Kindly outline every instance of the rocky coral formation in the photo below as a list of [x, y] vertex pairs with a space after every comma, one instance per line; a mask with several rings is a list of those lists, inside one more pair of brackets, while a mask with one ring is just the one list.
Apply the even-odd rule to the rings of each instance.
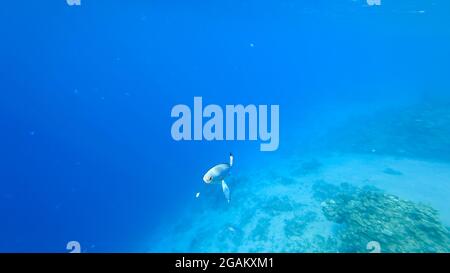
[[[428, 206], [403, 200], [395, 196], [371, 189], [347, 189], [340, 187], [334, 187], [335, 192], [331, 194], [333, 196], [322, 203], [323, 212], [328, 219], [342, 225], [337, 232], [339, 247], [339, 251], [346, 252], [367, 252], [366, 246], [369, 241], [376, 241], [380, 243], [382, 252], [450, 252], [450, 234], [448, 229], [441, 224], [436, 210]], [[323, 192], [318, 191], [318, 196], [323, 196]]]
[[297, 216], [291, 219], [286, 219], [284, 225], [284, 232], [287, 237], [291, 240], [294, 240], [296, 236], [297, 237], [302, 236], [305, 230], [308, 226], [309, 224], [315, 220], [317, 216], [314, 212], [308, 211], [301, 215]]
[[273, 217], [278, 215], [282, 213], [291, 212], [298, 210], [305, 206], [304, 204], [298, 203], [290, 199], [289, 197], [285, 196], [273, 196], [275, 197], [266, 198], [266, 200], [262, 199], [258, 206], [260, 206], [256, 209], [261, 212], [269, 215]]

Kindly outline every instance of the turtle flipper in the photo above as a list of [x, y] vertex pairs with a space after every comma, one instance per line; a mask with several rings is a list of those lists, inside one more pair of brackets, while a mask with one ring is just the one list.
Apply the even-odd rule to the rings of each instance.
[[228, 186], [225, 181], [226, 180], [222, 180], [222, 189], [225, 197], [228, 203], [230, 202], [230, 190]]

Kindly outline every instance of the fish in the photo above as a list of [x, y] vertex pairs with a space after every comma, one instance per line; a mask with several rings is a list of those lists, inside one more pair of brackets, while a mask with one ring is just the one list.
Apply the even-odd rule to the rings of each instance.
[[233, 154], [230, 153], [229, 159], [229, 163], [224, 163], [216, 165], [208, 170], [203, 177], [203, 181], [207, 184], [221, 184], [224, 195], [228, 203], [230, 203], [230, 191], [229, 187], [225, 181], [225, 180], [230, 174], [231, 169], [233, 165], [233, 161], [234, 159]]

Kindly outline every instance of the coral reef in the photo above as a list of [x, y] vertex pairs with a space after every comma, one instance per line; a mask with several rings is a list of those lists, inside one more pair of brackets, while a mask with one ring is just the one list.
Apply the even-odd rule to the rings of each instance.
[[[450, 234], [448, 229], [441, 224], [437, 212], [431, 207], [400, 199], [396, 196], [365, 188], [361, 189], [338, 187], [334, 186], [335, 193], [327, 193], [333, 196], [322, 203], [323, 212], [327, 219], [342, 225], [337, 234], [339, 241], [339, 251], [346, 252], [367, 252], [366, 244], [371, 241], [376, 241], [380, 243], [382, 252], [450, 252]], [[318, 186], [317, 196], [324, 196], [323, 189], [324, 185]]]
[[284, 231], [285, 235], [290, 239], [295, 239], [294, 237], [302, 235], [307, 227], [308, 227], [309, 223], [313, 222], [317, 216], [314, 212], [308, 211], [303, 215], [294, 217], [294, 218], [285, 220]]
[[279, 213], [292, 212], [298, 210], [306, 205], [295, 202], [288, 197], [287, 196], [277, 197], [279, 196], [275, 196], [273, 197], [267, 198], [266, 200], [262, 200], [259, 206], [259, 210], [271, 216], [275, 216], [281, 214]]
[[[202, 191], [202, 197], [196, 200], [181, 218], [172, 227], [171, 235], [161, 246], [166, 252], [169, 245], [172, 252], [355, 252], [370, 252], [368, 242], [380, 243], [381, 252], [450, 252], [450, 229], [442, 224], [436, 210], [426, 205], [409, 201], [387, 193], [392, 191], [386, 188], [378, 189], [362, 171], [356, 172], [349, 167], [344, 170], [352, 174], [348, 180], [344, 172], [330, 172], [328, 160], [321, 158], [322, 163], [312, 160], [296, 160], [294, 164], [304, 170], [296, 177], [289, 173], [290, 168], [286, 168], [287, 172], [275, 172], [269, 169], [256, 172], [248, 172], [238, 178], [244, 180], [234, 184], [233, 191], [234, 201], [230, 204], [225, 203], [220, 189], [213, 188]], [[373, 167], [376, 179], [397, 179], [405, 185], [414, 184], [411, 168], [384, 162]], [[409, 196], [397, 191], [398, 196]], [[357, 178], [364, 182], [358, 184]], [[396, 174], [399, 177], [388, 177]], [[342, 181], [350, 182], [337, 184]]]

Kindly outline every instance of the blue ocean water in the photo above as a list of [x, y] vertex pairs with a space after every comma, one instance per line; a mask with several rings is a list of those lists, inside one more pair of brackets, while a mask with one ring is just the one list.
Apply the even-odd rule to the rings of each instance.
[[[449, 125], [450, 121], [450, 82], [447, 75], [450, 70], [450, 2], [443, 0], [381, 0], [381, 6], [371, 6], [362, 0], [268, 1], [256, 0], [234, 1], [157, 1], [81, 0], [81, 6], [70, 6], [64, 0], [52, 1], [5, 1], [0, 8], [0, 129], [0, 216], [0, 252], [67, 252], [66, 243], [78, 240], [83, 252], [212, 251], [288, 252], [361, 251], [360, 245], [347, 245], [340, 236], [342, 222], [365, 247], [366, 241], [381, 240], [381, 248], [394, 252], [421, 252], [450, 251], [438, 244], [447, 240], [450, 209], [446, 200], [450, 191]], [[169, 114], [175, 104], [193, 105], [194, 96], [202, 96], [204, 104], [280, 105], [280, 146], [276, 152], [261, 152], [256, 141], [174, 141], [169, 133], [174, 120]], [[353, 217], [338, 221], [332, 204], [337, 203], [340, 210], [347, 207], [329, 191], [341, 191], [367, 206], [367, 219], [374, 215], [364, 198], [379, 191], [406, 202], [393, 208], [433, 218], [437, 223], [427, 227], [433, 235], [437, 228], [444, 238], [416, 237], [417, 245], [394, 247], [397, 241], [382, 237], [408, 222], [404, 219], [385, 223], [393, 226], [374, 230], [374, 238], [361, 238], [360, 234], [367, 234], [357, 212], [349, 211]], [[210, 167], [227, 160], [230, 152], [236, 157], [230, 187], [233, 197], [229, 206], [224, 200], [220, 188], [207, 187], [201, 178]], [[369, 194], [362, 189], [368, 186], [377, 188]], [[318, 239], [317, 233], [330, 235]]]

